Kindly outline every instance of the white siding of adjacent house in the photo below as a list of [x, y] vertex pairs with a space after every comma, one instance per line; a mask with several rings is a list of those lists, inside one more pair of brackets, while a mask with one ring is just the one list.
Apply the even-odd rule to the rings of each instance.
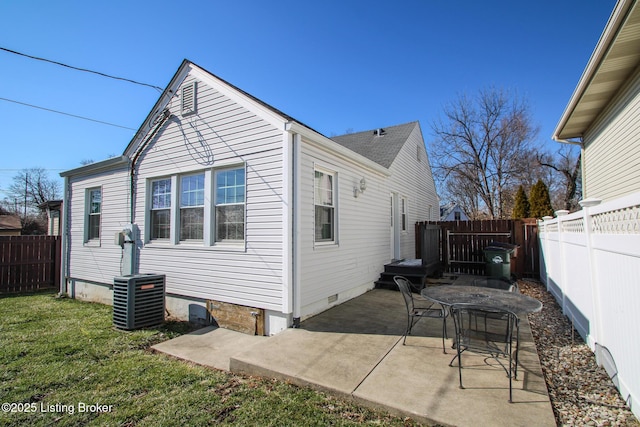
[[[115, 234], [121, 231], [129, 221], [129, 181], [127, 167], [122, 167], [115, 170], [81, 178], [71, 178], [67, 202], [70, 207], [70, 215], [67, 219], [67, 225], [69, 229], [68, 250], [70, 254], [70, 269], [67, 275], [72, 278], [109, 285], [113, 283], [113, 278], [121, 274], [121, 260], [122, 254], [121, 247], [114, 243]], [[87, 189], [102, 188], [102, 200], [100, 224], [100, 239], [96, 241], [85, 242], [85, 229], [87, 217]]]
[[623, 95], [614, 100], [601, 117], [585, 136], [585, 148], [583, 161], [584, 197], [597, 198], [607, 201], [640, 191], [640, 119], [640, 74], [636, 74], [627, 87], [619, 92]]
[[[388, 203], [389, 193], [384, 176], [344, 159], [338, 157], [307, 143], [302, 143], [300, 155], [300, 234], [299, 238], [300, 252], [299, 268], [301, 272], [300, 281], [301, 317], [306, 317], [325, 309], [332, 304], [338, 304], [373, 287], [373, 283], [378, 277], [385, 262], [389, 260], [389, 208]], [[319, 245], [314, 243], [314, 176], [316, 167], [335, 172], [337, 176], [336, 215], [338, 225], [337, 244], [329, 245]], [[356, 198], [352, 190], [364, 176], [367, 184], [366, 190]], [[329, 302], [329, 298], [338, 295], [338, 300]]]
[[[169, 119], [138, 161], [136, 221], [141, 230], [140, 273], [166, 274], [168, 293], [281, 311], [285, 311], [286, 305], [284, 291], [286, 275], [282, 272], [286, 254], [283, 227], [286, 210], [283, 171], [285, 139], [284, 126], [279, 129], [222, 93], [201, 76], [190, 74], [182, 84], [189, 84], [198, 77], [197, 88], [197, 114], [181, 116], [179, 97], [174, 97], [168, 105], [173, 116]], [[173, 244], [149, 241], [145, 222], [148, 217], [148, 187], [151, 179], [203, 171], [214, 172], [218, 167], [243, 165], [246, 169], [246, 245], [232, 245], [216, 244], [207, 247], [201, 243]]]
[[[399, 198], [406, 198], [408, 210], [407, 231], [400, 231], [400, 258], [409, 259], [415, 258], [415, 223], [421, 221], [438, 220], [439, 212], [439, 202], [436, 194], [434, 182], [419, 125], [417, 123], [413, 131], [389, 169], [391, 173], [389, 180], [390, 191], [398, 194]], [[418, 155], [418, 149], [420, 149], [420, 155]]]

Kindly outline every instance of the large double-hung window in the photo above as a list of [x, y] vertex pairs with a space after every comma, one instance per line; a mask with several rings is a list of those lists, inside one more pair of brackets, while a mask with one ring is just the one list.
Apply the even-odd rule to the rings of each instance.
[[151, 198], [150, 227], [150, 240], [163, 239], [170, 239], [171, 215], [171, 178], [151, 181]]
[[245, 226], [244, 222], [245, 214], [245, 173], [244, 168], [233, 169], [217, 171], [215, 175], [215, 205], [216, 241], [237, 240], [243, 240], [245, 233]]
[[323, 170], [315, 169], [314, 186], [315, 225], [314, 239], [316, 243], [336, 243], [336, 238], [335, 192], [336, 178], [335, 173]]
[[101, 188], [95, 188], [93, 189], [87, 190], [88, 199], [87, 208], [87, 217], [86, 236], [85, 241], [98, 240], [100, 237], [100, 222], [102, 207], [102, 193]]
[[191, 240], [203, 240], [204, 232], [205, 175], [203, 174], [182, 176], [180, 186], [181, 190], [180, 211], [180, 241]]
[[148, 227], [149, 241], [164, 240], [172, 244], [184, 243], [188, 244], [199, 243], [209, 246], [224, 242], [242, 242], [245, 238], [245, 167], [238, 167], [226, 169], [210, 170], [158, 179], [150, 180], [149, 205], [149, 223]]

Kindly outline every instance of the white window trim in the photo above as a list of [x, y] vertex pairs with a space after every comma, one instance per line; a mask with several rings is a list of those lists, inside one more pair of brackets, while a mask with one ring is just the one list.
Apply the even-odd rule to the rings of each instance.
[[[178, 206], [176, 207], [178, 224], [176, 222], [176, 228], [181, 229], [181, 212], [184, 208], [181, 206], [182, 182], [181, 178], [182, 178], [200, 175], [204, 175], [204, 186], [203, 191], [204, 195], [203, 216], [203, 239], [190, 239], [180, 240], [180, 232], [176, 233], [180, 244], [192, 244], [199, 245], [204, 244], [210, 239], [207, 239], [207, 217], [206, 215], [207, 205], [211, 203], [211, 197], [207, 197], [208, 194], [207, 189], [207, 171], [198, 171], [194, 172], [177, 175], [178, 187], [176, 193], [180, 193], [177, 195], [177, 199]], [[209, 179], [211, 179], [209, 170]]]
[[408, 205], [408, 201], [407, 197], [403, 196], [400, 199], [400, 212], [401, 230], [404, 234], [408, 232], [409, 222]]
[[[86, 246], [98, 247], [101, 245], [102, 235], [102, 226], [103, 204], [103, 190], [101, 186], [93, 187], [85, 189], [85, 199], [84, 222], [84, 229], [83, 244]], [[91, 192], [96, 190], [100, 190], [101, 194], [100, 214], [99, 229], [99, 237], [91, 239], [89, 238], [89, 234], [90, 230], [89, 221], [91, 205]]]
[[[193, 249], [246, 251], [247, 233], [247, 168], [245, 163], [232, 163], [226, 162], [216, 168], [178, 173], [168, 176], [149, 177], [146, 181], [147, 188], [145, 206], [145, 245], [159, 248], [163, 247]], [[243, 168], [245, 179], [244, 221], [245, 227], [243, 240], [233, 240], [215, 241], [215, 173], [218, 171]], [[181, 177], [201, 174], [205, 174], [204, 191], [204, 215], [203, 240], [186, 240], [180, 241], [180, 196], [181, 190], [180, 185]], [[171, 201], [170, 214], [171, 222], [169, 239], [151, 239], [151, 222], [152, 182], [162, 179], [171, 179]]]
[[[320, 248], [335, 247], [339, 246], [339, 202], [338, 204], [339, 197], [338, 172], [314, 163], [312, 184], [313, 196], [313, 220], [312, 222], [313, 226], [312, 231], [314, 246], [316, 248]], [[333, 207], [334, 211], [333, 240], [329, 241], [316, 241], [315, 234], [315, 212], [316, 202], [315, 179], [315, 175], [316, 171], [325, 174], [333, 176], [332, 185]]]
[[[246, 164], [229, 164], [214, 169], [212, 174], [211, 181], [212, 186], [211, 193], [212, 194], [210, 206], [211, 212], [211, 223], [210, 221], [211, 229], [210, 237], [212, 246], [221, 246], [238, 247], [240, 244], [244, 246], [247, 239], [247, 171]], [[233, 170], [236, 169], [242, 169], [244, 176], [244, 207], [243, 211], [244, 231], [244, 238], [241, 240], [235, 240], [229, 239], [216, 241], [215, 227], [216, 223], [215, 213], [215, 209], [217, 201], [215, 198], [216, 188], [215, 176], [216, 172], [220, 172], [228, 170]]]
[[174, 218], [173, 210], [175, 201], [173, 196], [175, 191], [175, 185], [176, 183], [171, 176], [160, 176], [147, 179], [146, 184], [147, 189], [146, 193], [145, 214], [145, 243], [162, 244], [166, 244], [172, 241], [171, 236], [167, 239], [152, 239], [151, 237], [152, 231], [151, 218], [153, 191], [153, 182], [169, 179], [171, 182], [171, 205], [169, 209], [169, 216], [172, 223]]

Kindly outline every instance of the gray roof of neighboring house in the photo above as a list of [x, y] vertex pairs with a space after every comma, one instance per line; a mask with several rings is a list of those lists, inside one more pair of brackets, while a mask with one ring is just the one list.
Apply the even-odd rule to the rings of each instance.
[[388, 127], [380, 129], [380, 135], [377, 134], [378, 129], [348, 134], [329, 138], [333, 141], [387, 168], [389, 168], [412, 132], [420, 124], [416, 121], [405, 124]]

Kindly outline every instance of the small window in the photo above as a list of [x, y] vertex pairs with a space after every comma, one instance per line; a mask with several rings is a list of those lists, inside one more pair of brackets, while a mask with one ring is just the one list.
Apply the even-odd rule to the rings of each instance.
[[335, 186], [335, 174], [318, 170], [315, 170], [314, 189], [315, 219], [315, 242], [321, 243], [330, 242], [335, 242]]
[[215, 241], [244, 240], [245, 232], [245, 173], [244, 168], [217, 171], [215, 175], [215, 224], [216, 228]]
[[184, 115], [192, 114], [196, 112], [196, 82], [193, 82], [182, 87], [181, 100], [181, 114]]
[[100, 238], [100, 223], [102, 199], [101, 196], [101, 189], [90, 189], [88, 192], [88, 215], [87, 221], [88, 225], [87, 230], [87, 240], [95, 240]]
[[454, 214], [454, 220], [459, 221], [461, 220], [461, 213], [459, 211], [455, 211]]
[[408, 220], [406, 199], [402, 197], [401, 202], [401, 217], [402, 231], [407, 231]]
[[171, 179], [160, 179], [152, 182], [151, 197], [151, 207], [150, 220], [151, 224], [150, 237], [151, 240], [160, 239], [170, 239], [171, 211]]
[[180, 241], [191, 240], [203, 240], [204, 224], [204, 174], [182, 176], [180, 186], [181, 190], [180, 195]]

